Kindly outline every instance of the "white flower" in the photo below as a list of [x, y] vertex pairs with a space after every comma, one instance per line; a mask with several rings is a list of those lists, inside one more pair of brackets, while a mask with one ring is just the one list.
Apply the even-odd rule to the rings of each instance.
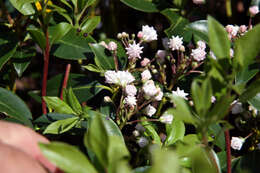
[[104, 98], [104, 102], [108, 103], [113, 101], [111, 99], [109, 96], [105, 96]]
[[157, 34], [155, 29], [153, 28], [155, 27], [150, 27], [147, 25], [143, 26], [142, 27], [142, 32], [141, 30], [142, 34], [142, 39], [143, 37], [144, 41], [149, 42], [155, 40], [157, 40]]
[[253, 5], [255, 6], [252, 6], [249, 8], [249, 12], [252, 17], [254, 17], [258, 12], [259, 14], [259, 7], [257, 5]]
[[232, 48], [230, 50], [230, 57], [233, 58], [234, 56], [234, 52]]
[[138, 130], [134, 130], [133, 133], [134, 136], [136, 137], [140, 136], [140, 132]]
[[209, 53], [211, 57], [212, 58], [216, 60], [217, 59], [215, 55], [211, 50]]
[[148, 142], [147, 138], [143, 137], [140, 137], [137, 141], [138, 145], [142, 148], [149, 144], [149, 140]]
[[161, 122], [167, 124], [171, 124], [173, 120], [173, 115], [167, 114], [162, 115], [159, 119], [160, 121]]
[[247, 26], [245, 25], [241, 25], [239, 28], [239, 32], [242, 33], [246, 32], [247, 30]]
[[106, 71], [104, 75], [105, 75], [106, 83], [119, 85], [124, 87], [128, 84], [134, 81], [135, 79], [132, 75], [132, 74], [127, 71], [119, 71], [117, 72], [109, 70], [107, 71]]
[[211, 103], [215, 103], [216, 99], [216, 97], [215, 96], [211, 96]]
[[193, 3], [196, 4], [204, 4], [206, 2], [203, 0], [193, 0]]
[[169, 47], [172, 51], [177, 50], [179, 50], [183, 43], [182, 39], [184, 38], [177, 36], [176, 37], [172, 36], [172, 37], [169, 41], [168, 43]]
[[229, 25], [226, 26], [226, 30], [229, 34], [229, 37], [233, 38], [236, 37], [239, 31], [239, 26]]
[[155, 96], [157, 93], [158, 92], [156, 86], [155, 86], [153, 81], [152, 80], [148, 80], [143, 86], [142, 88], [146, 96], [151, 97]]
[[162, 99], [163, 95], [163, 93], [160, 88], [158, 89], [160, 89], [158, 94], [153, 98], [157, 101], [163, 100]]
[[135, 96], [137, 92], [137, 90], [135, 86], [133, 85], [126, 85], [126, 86], [125, 90], [127, 95], [130, 96]]
[[117, 44], [115, 42], [111, 41], [111, 43], [110, 41], [107, 47], [110, 51], [114, 51], [117, 50]]
[[142, 81], [144, 81], [144, 82], [150, 79], [151, 79], [152, 75], [151, 77], [151, 74], [149, 70], [146, 70], [141, 73]]
[[142, 47], [141, 47], [139, 43], [137, 44], [136, 44], [135, 40], [133, 44], [129, 44], [129, 47], [125, 49], [127, 50], [126, 54], [127, 54], [129, 59], [137, 58], [141, 59], [141, 58], [140, 54], [143, 53], [142, 49], [144, 48]]
[[185, 93], [184, 90], [180, 90], [180, 89], [178, 86], [176, 91], [172, 91], [172, 93], [173, 95], [181, 97], [185, 99], [185, 100], [189, 100], [188, 99], [186, 96], [189, 94], [187, 93]]
[[145, 114], [149, 116], [150, 117], [155, 114], [157, 110], [156, 109], [156, 108], [150, 105], [148, 105], [145, 109]]
[[231, 110], [232, 114], [238, 114], [242, 112], [243, 112], [243, 110], [242, 103], [235, 100], [232, 104], [233, 105]]
[[137, 106], [136, 105], [136, 103], [137, 101], [135, 96], [128, 96], [124, 99], [125, 103], [126, 104], [131, 107]]
[[243, 144], [245, 140], [242, 138], [236, 137], [232, 137], [231, 142], [231, 147], [235, 150], [240, 150], [241, 149]]
[[110, 84], [114, 84], [118, 83], [117, 73], [114, 71], [109, 70], [107, 71], [106, 71], [104, 75], [105, 75], [106, 82], [105, 80], [105, 82]]
[[198, 49], [199, 48], [203, 50], [205, 50], [206, 46], [205, 42], [200, 40], [200, 41], [197, 42]]
[[196, 49], [192, 49], [192, 51], [191, 55], [193, 58], [194, 59], [197, 61], [202, 61], [206, 58], [206, 54], [205, 50], [198, 48]]

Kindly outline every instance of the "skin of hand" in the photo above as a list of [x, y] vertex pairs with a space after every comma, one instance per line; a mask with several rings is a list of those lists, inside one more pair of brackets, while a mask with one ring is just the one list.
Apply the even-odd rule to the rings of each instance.
[[[62, 173], [55, 165], [48, 161], [46, 157], [42, 154], [38, 145], [39, 142], [44, 143], [49, 143], [48, 139], [42, 136], [31, 129], [22, 125], [14, 123], [12, 123], [4, 121], [0, 121], [0, 141], [1, 143], [17, 149], [19, 151], [23, 152], [28, 155], [32, 158], [33, 158], [44, 166], [49, 172], [54, 173]], [[15, 163], [14, 163], [16, 167], [19, 162]], [[0, 148], [0, 152], [2, 152], [1, 150]], [[20, 156], [23, 157], [25, 156]]]

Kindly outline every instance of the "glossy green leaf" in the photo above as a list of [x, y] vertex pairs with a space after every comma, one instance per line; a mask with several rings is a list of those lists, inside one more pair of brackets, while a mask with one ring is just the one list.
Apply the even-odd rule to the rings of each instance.
[[2, 46], [1, 44], [0, 53], [0, 71], [6, 62], [7, 63], [11, 58], [14, 54], [16, 50], [17, 46], [15, 45], [11, 47], [8, 47], [11, 45], [6, 45]]
[[209, 135], [212, 136], [213, 136], [214, 140], [214, 142], [212, 142], [224, 151], [225, 149], [225, 140], [224, 131], [223, 129], [220, 125], [216, 123], [217, 124], [213, 124], [209, 126]]
[[72, 89], [73, 88], [69, 88], [67, 91], [66, 98], [66, 100], [69, 105], [77, 114], [81, 114], [82, 113], [82, 109], [80, 104]]
[[168, 146], [173, 144], [178, 140], [182, 140], [185, 134], [185, 126], [183, 122], [178, 120], [173, 120], [172, 124], [166, 125], [166, 127], [167, 137], [165, 141], [165, 145]]
[[37, 124], [43, 125], [50, 124], [56, 121], [61, 120], [62, 120], [75, 117], [75, 115], [66, 114], [50, 113], [46, 113], [48, 114], [44, 114], [39, 117], [35, 120], [33, 122]]
[[156, 4], [151, 1], [143, 0], [119, 0], [128, 6], [130, 6], [130, 7], [135, 9], [138, 10], [145, 12], [158, 12], [159, 10], [157, 8]]
[[260, 110], [260, 93], [259, 93], [254, 97], [252, 98], [248, 101], [250, 105], [251, 105], [258, 110]]
[[245, 102], [249, 100], [255, 96], [256, 96], [256, 94], [260, 92], [260, 80], [255, 80], [257, 81], [252, 82], [245, 90], [239, 98], [239, 99], [241, 102]]
[[102, 70], [104, 69], [101, 69], [97, 66], [93, 64], [89, 64], [85, 66], [81, 66], [84, 68], [90, 71], [99, 73], [104, 71]]
[[238, 72], [235, 79], [235, 84], [238, 85], [245, 84], [253, 78], [259, 71], [259, 67], [257, 65], [251, 64], [253, 65], [250, 65]]
[[168, 96], [174, 104], [176, 106], [175, 108], [171, 108], [167, 110], [164, 114], [168, 114], [173, 115], [176, 120], [180, 120], [190, 124], [196, 124], [196, 120], [190, 111], [190, 109], [186, 102], [183, 98], [176, 96], [171, 95], [173, 94], [168, 95]]
[[166, 9], [161, 12], [164, 16], [166, 16], [170, 22], [171, 26], [167, 29], [164, 31], [168, 37], [174, 36], [178, 36], [176, 35], [183, 37], [184, 41], [189, 42], [191, 39], [192, 35], [193, 34], [189, 31], [184, 30], [184, 29], [189, 22], [187, 19], [179, 15], [176, 11], [176, 9]]
[[89, 161], [84, 154], [79, 151], [76, 147], [64, 143], [58, 142], [53, 142], [49, 144], [39, 144], [39, 146], [44, 156], [58, 167], [67, 172], [76, 173], [97, 173], [96, 169], [94, 167]]
[[7, 90], [3, 88], [0, 88], [0, 112], [4, 113], [13, 118], [18, 120], [24, 124], [30, 127], [33, 127], [31, 122], [32, 118], [31, 112], [30, 111], [25, 103], [17, 96], [10, 91]]
[[89, 46], [89, 43], [94, 43], [95, 41], [91, 36], [85, 37], [78, 33], [75, 28], [72, 28], [68, 33], [57, 42], [57, 44], [54, 44], [51, 51], [53, 54], [59, 58], [66, 59], [74, 60], [85, 59], [91, 57], [91, 53], [90, 55], [91, 50]]
[[90, 44], [90, 47], [93, 52], [95, 55], [95, 59], [96, 65], [100, 68], [104, 69], [105, 70], [111, 70], [115, 68], [114, 60], [112, 55], [110, 51], [108, 50], [103, 46], [99, 44]]
[[170, 150], [155, 150], [152, 157], [153, 163], [151, 167], [148, 172], [149, 173], [170, 173], [168, 172], [180, 173], [179, 170], [180, 168], [177, 154]]
[[46, 46], [46, 39], [44, 34], [43, 31], [37, 28], [28, 28], [27, 30], [34, 41], [39, 45], [42, 50], [44, 50]]
[[75, 117], [66, 119], [62, 120], [59, 120], [55, 122], [54, 122], [47, 126], [48, 127], [44, 130], [43, 134], [61, 134], [66, 132], [73, 128], [79, 121], [79, 118], [78, 117]]
[[208, 17], [208, 26], [209, 38], [209, 42], [210, 48], [218, 59], [227, 58], [231, 57], [230, 56], [230, 49], [231, 45], [226, 31], [224, 27], [216, 20], [213, 17], [209, 16]]
[[109, 137], [104, 124], [102, 120], [101, 115], [97, 114], [96, 115], [96, 116], [91, 120], [89, 128], [84, 138], [84, 142], [85, 146], [95, 153], [95, 154], [102, 166], [106, 168], [108, 166], [109, 160], [107, 153], [107, 151], [109, 144]]
[[50, 39], [50, 43], [51, 45], [57, 42], [58, 41], [70, 31], [72, 27], [70, 24], [63, 22], [62, 22], [58, 24], [53, 26], [50, 26], [48, 29]]
[[91, 33], [98, 25], [101, 21], [101, 17], [99, 16], [93, 16], [95, 17], [88, 18], [85, 22], [81, 24], [81, 29], [83, 33]]
[[258, 54], [260, 50], [260, 41], [259, 37], [260, 33], [260, 25], [258, 25], [254, 27], [250, 30], [241, 37], [236, 40], [235, 43], [235, 47], [234, 51], [235, 53], [234, 57], [238, 64], [239, 64], [244, 68], [251, 64]]
[[[145, 134], [150, 137], [152, 138], [154, 144], [156, 144], [160, 146], [162, 145], [160, 137], [154, 127], [151, 122], [146, 121], [142, 121], [144, 122], [141, 122], [141, 124], [145, 129]], [[147, 118], [143, 118], [141, 119], [145, 119]]]
[[48, 107], [48, 108], [53, 109], [56, 113], [67, 114], [72, 114], [76, 115], [76, 114], [72, 109], [72, 108], [59, 98], [57, 97], [49, 97], [45, 96], [44, 99]]
[[36, 51], [32, 48], [25, 48], [19, 51], [16, 51], [12, 58], [14, 67], [19, 77], [21, 77], [24, 71], [26, 70], [30, 63], [32, 58], [36, 55]]
[[35, 11], [32, 4], [30, 4], [37, 1], [35, 0], [10, 0], [11, 4], [21, 13], [24, 15], [31, 15], [35, 13]]
[[186, 25], [185, 30], [190, 31], [201, 40], [203, 40], [208, 43], [209, 40], [208, 35], [208, 21], [206, 20], [198, 20], [200, 21], [196, 21]]

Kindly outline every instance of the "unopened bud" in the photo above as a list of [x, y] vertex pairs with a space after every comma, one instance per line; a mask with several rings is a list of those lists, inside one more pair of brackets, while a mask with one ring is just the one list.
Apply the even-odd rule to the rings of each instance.
[[137, 36], [140, 40], [141, 38], [142, 40], [143, 34], [140, 30], [137, 35]]
[[154, 74], [158, 73], [157, 69], [153, 69], [152, 72]]
[[136, 137], [140, 136], [140, 132], [138, 130], [134, 130], [133, 133], [134, 136]]
[[128, 34], [126, 32], [122, 32], [122, 36], [123, 38], [127, 37]]
[[141, 66], [144, 67], [146, 67], [150, 62], [150, 61], [148, 58], [144, 58], [141, 62]]
[[120, 33], [118, 33], [117, 36], [118, 39], [121, 39], [122, 38], [122, 34]]
[[182, 45], [180, 48], [181, 53], [182, 52], [185, 52], [185, 47]]
[[104, 98], [104, 102], [108, 103], [112, 102], [111, 98], [109, 96], [105, 96]]
[[113, 51], [117, 50], [117, 44], [115, 42], [111, 41], [110, 43], [109, 41], [108, 48], [109, 50]]
[[241, 25], [239, 28], [240, 33], [243, 33], [247, 31], [247, 26], [245, 25]]
[[255, 6], [251, 6], [249, 9], [250, 16], [253, 17], [258, 13], [259, 13], [259, 8], [256, 4]]
[[132, 39], [135, 39], [135, 34], [133, 34], [131, 35]]

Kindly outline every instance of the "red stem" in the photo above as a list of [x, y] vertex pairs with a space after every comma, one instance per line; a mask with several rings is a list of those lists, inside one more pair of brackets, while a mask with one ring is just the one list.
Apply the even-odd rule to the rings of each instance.
[[225, 133], [225, 139], [226, 149], [227, 163], [227, 173], [231, 173], [231, 148], [230, 137], [229, 130], [227, 130], [223, 133]]
[[63, 92], [65, 88], [66, 90], [68, 79], [69, 79], [69, 75], [71, 67], [71, 64], [67, 64], [64, 78], [63, 84], [61, 89], [60, 98], [62, 101], [63, 99]]
[[43, 72], [42, 89], [42, 110], [43, 114], [47, 114], [47, 110], [45, 101], [44, 101], [43, 97], [46, 96], [47, 80], [48, 73], [49, 57], [50, 45], [49, 43], [48, 30], [46, 32], [46, 47], [44, 53], [44, 67]]

